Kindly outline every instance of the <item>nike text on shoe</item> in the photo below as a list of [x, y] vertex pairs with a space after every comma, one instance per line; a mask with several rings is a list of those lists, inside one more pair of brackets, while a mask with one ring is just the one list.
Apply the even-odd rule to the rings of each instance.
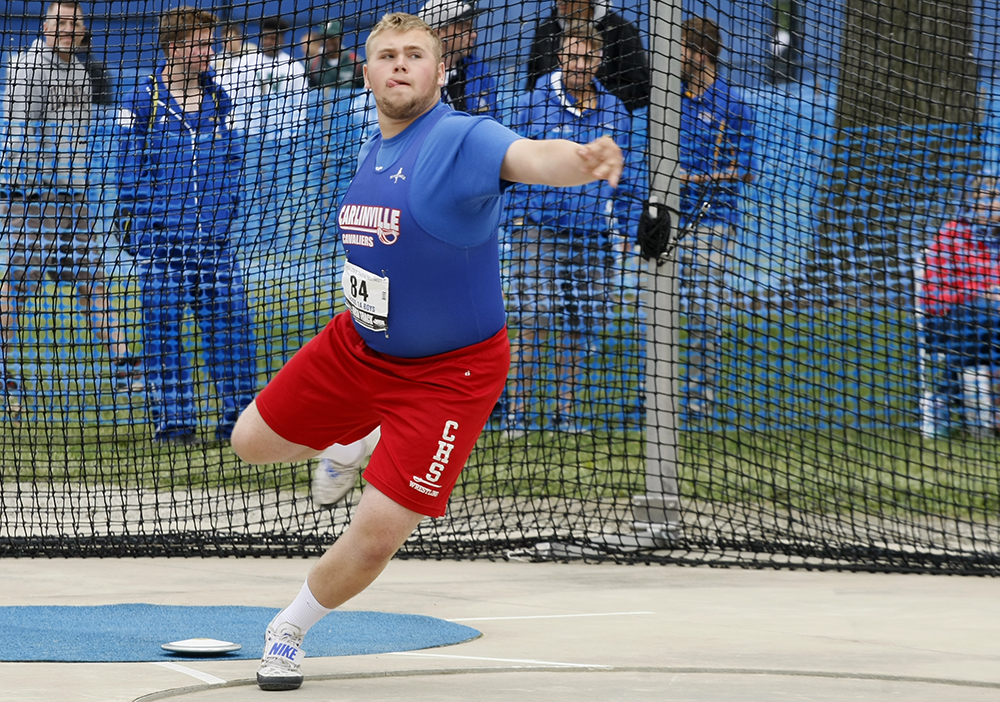
[[256, 675], [258, 686], [264, 691], [281, 691], [298, 689], [304, 680], [299, 665], [305, 654], [301, 647], [303, 639], [303, 635], [298, 627], [286, 622], [277, 626], [269, 625], [265, 637], [264, 653]]

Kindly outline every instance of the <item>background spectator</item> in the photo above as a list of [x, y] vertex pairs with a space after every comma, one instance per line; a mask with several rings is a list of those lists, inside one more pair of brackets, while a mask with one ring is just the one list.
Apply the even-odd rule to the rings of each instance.
[[311, 86], [315, 88], [325, 88], [329, 87], [354, 89], [363, 87], [362, 65], [353, 51], [342, 49], [342, 25], [340, 21], [332, 20], [323, 24], [318, 30], [312, 31], [307, 35], [306, 48], [306, 74]]
[[212, 62], [212, 66], [216, 73], [216, 79], [220, 84], [227, 85], [231, 74], [235, 74], [237, 66], [245, 54], [256, 54], [258, 50], [256, 44], [244, 40], [244, 25], [240, 22], [229, 22], [222, 28], [222, 51], [216, 54]]
[[298, 43], [301, 48], [302, 57], [306, 70], [307, 77], [311, 87], [316, 87], [313, 83], [311, 72], [311, 67], [313, 60], [323, 55], [324, 49], [324, 38], [321, 30], [314, 30], [310, 29], [306, 33]]
[[308, 83], [305, 76], [305, 68], [284, 49], [284, 37], [290, 26], [279, 17], [269, 17], [260, 20], [259, 50], [253, 50], [251, 43], [243, 41], [238, 58], [231, 69], [223, 70], [219, 75], [219, 82], [233, 102], [233, 126], [247, 135], [271, 141], [290, 141], [306, 121], [306, 102], [308, 95]]
[[685, 393], [689, 420], [696, 421], [712, 416], [720, 352], [719, 340], [726, 289], [726, 273], [740, 220], [739, 200], [742, 183], [752, 179], [753, 141], [753, 114], [728, 83], [718, 76], [718, 57], [721, 47], [720, 29], [710, 19], [690, 18], [682, 24], [682, 95], [680, 136], [681, 232], [679, 243], [681, 313], [685, 315], [688, 338], [688, 374]]
[[442, 89], [442, 101], [458, 111], [495, 116], [496, 102], [496, 89], [494, 81], [487, 69], [487, 65], [473, 53], [476, 40], [475, 19], [479, 12], [474, 3], [461, 0], [430, 0], [422, 8], [418, 16], [432, 27], [441, 40], [446, 74], [446, 82]]
[[[558, 402], [552, 428], [585, 429], [581, 423], [573, 420], [574, 388], [581, 388], [592, 335], [615, 301], [618, 291], [609, 278], [616, 265], [614, 244], [621, 232], [633, 237], [640, 199], [633, 196], [634, 174], [626, 170], [616, 190], [604, 182], [567, 188], [513, 186], [508, 207], [513, 219], [510, 309], [519, 329], [513, 347], [514, 368], [521, 373], [522, 382], [509, 394], [514, 398], [512, 424], [520, 426], [543, 355], [539, 349], [554, 335], [559, 378]], [[600, 35], [589, 24], [579, 23], [563, 34], [559, 69], [541, 79], [534, 90], [520, 97], [511, 126], [517, 133], [532, 139], [566, 139], [586, 143], [604, 134], [612, 137], [627, 152], [632, 121], [622, 102], [604, 88], [596, 77], [602, 54]]]
[[951, 427], [950, 416], [952, 405], [964, 405], [966, 425], [972, 434], [980, 438], [994, 437], [997, 425], [992, 392], [993, 377], [1000, 364], [1000, 184], [995, 176], [976, 178], [971, 184], [973, 202], [966, 215], [948, 223], [941, 229], [926, 255], [924, 297], [926, 345], [932, 352], [944, 354], [945, 363], [944, 378], [925, 413], [925, 435], [946, 437]]
[[277, 16], [260, 20], [259, 52], [244, 52], [234, 70], [224, 76], [221, 83], [233, 102], [234, 127], [248, 136], [245, 186], [248, 196], [244, 237], [239, 247], [253, 275], [296, 275], [308, 230], [310, 205], [315, 196], [308, 175], [310, 167], [307, 141], [309, 136], [303, 132], [308, 117], [307, 104], [309, 89], [304, 66], [282, 47], [290, 25]]
[[597, 76], [606, 89], [620, 99], [630, 112], [649, 106], [650, 78], [646, 53], [642, 45], [638, 29], [619, 14], [610, 10], [605, 0], [557, 0], [551, 15], [540, 20], [535, 29], [528, 62], [526, 91], [534, 89], [539, 78], [557, 69], [560, 38], [570, 22], [581, 21], [593, 24], [600, 36], [604, 45], [603, 58]]
[[143, 334], [150, 386], [148, 399], [157, 442], [187, 444], [197, 442], [193, 368], [185, 365], [182, 320], [190, 309], [201, 331], [201, 345], [222, 412], [215, 434], [217, 440], [228, 440], [239, 413], [252, 401], [256, 388], [256, 366], [245, 289], [230, 248], [229, 236], [239, 199], [242, 144], [227, 127], [230, 102], [209, 71], [216, 20], [213, 14], [185, 6], [165, 13], [160, 19], [159, 38], [165, 58], [123, 105], [118, 148], [119, 229], [125, 233], [126, 246], [136, 259], [141, 288]]
[[103, 260], [104, 246], [92, 230], [87, 201], [88, 173], [88, 131], [92, 117], [92, 89], [87, 70], [76, 57], [86, 33], [81, 7], [76, 2], [54, 2], [47, 6], [42, 36], [14, 58], [8, 70], [3, 112], [9, 121], [0, 209], [10, 262], [0, 281], [0, 319], [5, 385], [8, 391], [19, 388], [18, 374], [7, 368], [8, 351], [22, 298], [35, 289], [42, 279], [73, 283], [79, 304], [87, 311], [96, 336], [108, 346], [122, 384], [141, 384], [140, 362], [131, 356], [109, 310]]

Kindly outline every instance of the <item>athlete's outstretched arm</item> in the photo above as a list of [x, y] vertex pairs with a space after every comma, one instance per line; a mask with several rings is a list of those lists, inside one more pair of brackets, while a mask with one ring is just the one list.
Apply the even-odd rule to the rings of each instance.
[[584, 145], [567, 140], [555, 139], [520, 139], [511, 144], [505, 155], [501, 170], [501, 178], [508, 181], [529, 184], [538, 184], [560, 187], [580, 185], [597, 180], [606, 180], [613, 188], [617, 186], [623, 167], [622, 151], [612, 138], [604, 136]]

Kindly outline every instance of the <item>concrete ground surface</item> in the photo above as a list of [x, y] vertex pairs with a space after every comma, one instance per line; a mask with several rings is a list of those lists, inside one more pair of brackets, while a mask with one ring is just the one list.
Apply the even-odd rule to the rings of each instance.
[[[481, 638], [451, 647], [380, 655], [305, 659], [306, 683], [297, 691], [265, 694], [254, 685], [255, 661], [202, 660], [163, 664], [0, 663], [0, 700], [22, 702], [145, 701], [212, 702], [265, 699], [345, 701], [358, 700], [553, 702], [627, 701], [886, 700], [957, 702], [1000, 701], [1000, 580], [984, 578], [637, 566], [499, 562], [394, 561], [379, 580], [345, 609], [421, 614], [461, 622], [482, 631]], [[284, 606], [298, 592], [311, 560], [240, 559], [32, 560], [0, 560], [0, 606], [128, 604]]]

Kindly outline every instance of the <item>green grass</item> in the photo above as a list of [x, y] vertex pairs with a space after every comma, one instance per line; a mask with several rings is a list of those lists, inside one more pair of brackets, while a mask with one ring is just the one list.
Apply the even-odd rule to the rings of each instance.
[[[907, 431], [858, 432], [680, 433], [678, 475], [682, 500], [690, 506], [704, 501], [733, 506], [744, 504], [761, 509], [839, 515], [855, 513], [904, 518], [924, 515], [969, 518], [1000, 513], [1000, 447], [999, 443], [927, 441]], [[261, 491], [306, 487], [309, 477], [308, 465], [249, 466], [239, 461], [228, 447], [167, 448], [155, 446], [143, 432], [133, 434], [117, 426], [6, 425], [0, 434], [6, 453], [0, 465], [0, 478], [6, 481], [136, 487], [149, 490], [202, 489]], [[645, 491], [644, 436], [637, 432], [575, 435], [536, 431], [510, 441], [498, 432], [485, 432], [459, 481], [455, 495], [489, 498], [556, 498], [587, 501], [620, 500]]]
[[[884, 430], [873, 432], [848, 430], [824, 432], [735, 432], [720, 434], [683, 432], [678, 435], [678, 476], [682, 501], [741, 505], [780, 511], [798, 510], [827, 514], [861, 513], [902, 518], [919, 514], [957, 517], [1000, 513], [1000, 443], [927, 441], [907, 431]], [[645, 491], [644, 438], [640, 432], [625, 434], [561, 435], [537, 432], [508, 442], [499, 435], [485, 435], [459, 483], [457, 494], [477, 494], [489, 497], [550, 497], [587, 500], [628, 497]]]
[[738, 432], [723, 436], [689, 434], [681, 441], [681, 490], [683, 498], [731, 504], [750, 504], [785, 511], [797, 510], [827, 514], [848, 514], [853, 512], [891, 517], [996, 515], [1000, 509], [1000, 443], [926, 440], [911, 432], [887, 429], [875, 431], [844, 430], [817, 432]]
[[898, 309], [844, 310], [814, 310], [808, 314], [788, 312], [767, 319], [746, 314], [737, 316], [722, 344], [719, 403], [730, 411], [724, 424], [759, 430], [794, 427], [832, 429], [873, 422], [899, 427], [914, 422], [918, 389], [917, 363], [912, 316]]
[[166, 491], [180, 489], [218, 489], [254, 491], [266, 491], [308, 485], [309, 473], [307, 465], [251, 466], [238, 460], [228, 445], [206, 444], [185, 448], [162, 446], [151, 441], [149, 429], [143, 426], [131, 428], [120, 426], [68, 425], [47, 423], [6, 423], [0, 431], [0, 439], [6, 451], [0, 467], [0, 477], [3, 481], [34, 482], [58, 486], [66, 483], [114, 488], [118, 487]]
[[[719, 425], [716, 430], [678, 433], [678, 475], [682, 501], [689, 505], [705, 502], [787, 511], [801, 510], [825, 514], [869, 514], [905, 518], [921, 515], [967, 518], [1000, 513], [1000, 445], [993, 443], [924, 441], [911, 432], [890, 428], [902, 418], [912, 417], [912, 396], [903, 392], [914, 379], [912, 351], [900, 345], [898, 330], [908, 319], [893, 311], [827, 312], [805, 315], [789, 313], [766, 321], [748, 316], [738, 319], [724, 345], [724, 356], [739, 361], [719, 402], [734, 409], [738, 421]], [[50, 397], [41, 392], [33, 412], [6, 413], [0, 423], [0, 479], [11, 481], [141, 487], [150, 490], [192, 489], [273, 490], [307, 486], [308, 466], [248, 466], [239, 462], [228, 447], [164, 448], [152, 444], [141, 406], [110, 402], [95, 410], [59, 405], [64, 398], [53, 390]], [[589, 501], [624, 500], [645, 490], [645, 437], [639, 428], [632, 431], [599, 431], [584, 436], [535, 432], [509, 442], [492, 431], [483, 436], [455, 490], [459, 496], [552, 498]], [[254, 297], [263, 381], [330, 317], [329, 295], [276, 287]], [[604, 372], [618, 380], [579, 393], [578, 404], [591, 410], [633, 406], [637, 389], [619, 384], [636, 373], [634, 356], [625, 367]], [[733, 429], [755, 424], [772, 414], [794, 416], [816, 427], [790, 431]], [[61, 352], [59, 338], [80, 333], [78, 319], [38, 340], [34, 347], [39, 356]], [[613, 364], [620, 345], [610, 336], [600, 343], [609, 350], [596, 366]], [[874, 419], [873, 430], [837, 428], [837, 411], [845, 423]], [[556, 396], [540, 377], [537, 404]], [[134, 299], [125, 297], [125, 317], [134, 321]], [[201, 397], [213, 395], [207, 378], [199, 377]], [[43, 301], [54, 318], [60, 304]], [[203, 402], [202, 413], [210, 418], [213, 408]]]

